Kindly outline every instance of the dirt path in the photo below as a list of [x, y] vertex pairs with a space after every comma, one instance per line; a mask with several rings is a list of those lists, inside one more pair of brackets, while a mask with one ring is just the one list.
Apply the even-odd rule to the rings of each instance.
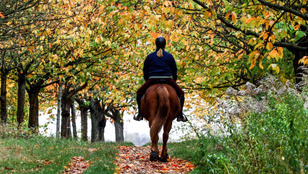
[[168, 162], [162, 163], [164, 162], [151, 162], [149, 159], [150, 150], [150, 146], [145, 147], [133, 146], [120, 146], [119, 149], [120, 153], [117, 158], [116, 164], [118, 168], [117, 171], [118, 174], [136, 174], [153, 173], [151, 174], [168, 173], [172, 174], [175, 173], [177, 174], [182, 173], [186, 173], [192, 170], [194, 167], [190, 162], [173, 157], [169, 157]]

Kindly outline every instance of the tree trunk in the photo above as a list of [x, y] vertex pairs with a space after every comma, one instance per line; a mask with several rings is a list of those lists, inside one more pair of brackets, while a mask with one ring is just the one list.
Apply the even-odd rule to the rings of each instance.
[[59, 138], [60, 126], [61, 111], [62, 91], [62, 84], [60, 81], [59, 86], [58, 98], [57, 109], [57, 114], [56, 129], [56, 138]]
[[113, 115], [115, 119], [114, 120], [115, 130], [116, 138], [116, 142], [122, 142], [124, 141], [123, 126], [124, 128], [123, 120], [121, 116], [121, 114], [119, 110], [117, 109], [116, 108], [114, 113], [113, 111]]
[[76, 113], [75, 109], [74, 102], [72, 102], [71, 107], [72, 121], [73, 135], [73, 136], [77, 141], [78, 137], [77, 135], [76, 120]]
[[28, 92], [30, 103], [29, 118], [29, 122], [28, 127], [31, 128], [35, 128], [36, 132], [39, 125], [39, 121], [38, 119], [39, 113], [39, 101], [38, 96], [40, 89], [41, 88], [37, 88], [33, 87], [35, 88], [30, 88], [30, 90]]
[[302, 63], [301, 65], [298, 61], [306, 54], [302, 52], [293, 52], [295, 56], [295, 57], [293, 61], [294, 72], [296, 80], [296, 84], [298, 84], [302, 79], [301, 80], [302, 76], [302, 72], [303, 72], [299, 67], [304, 65]]
[[71, 138], [70, 121], [70, 110], [73, 96], [79, 91], [87, 87], [87, 83], [86, 83], [81, 86], [77, 87], [67, 82], [65, 85], [65, 87], [63, 92], [61, 108], [62, 108], [62, 116], [61, 133], [61, 137], [64, 138]]
[[[308, 52], [306, 51], [299, 51], [295, 49], [294, 50], [290, 49], [288, 50], [291, 51], [295, 56], [294, 60], [293, 61], [294, 72], [296, 80], [296, 82], [297, 84], [302, 81], [302, 79], [304, 71], [300, 68], [299, 67], [304, 65], [300, 63], [299, 64], [299, 60], [303, 58], [304, 56], [308, 56]], [[296, 44], [299, 46], [303, 46], [303, 47], [307, 46], [308, 42], [308, 36], [304, 36], [306, 37], [302, 38], [300, 42]]]
[[7, 120], [7, 95], [6, 97], [7, 92], [6, 89], [7, 73], [2, 71], [1, 74], [1, 123], [2, 123], [6, 124]]
[[87, 117], [88, 107], [81, 107], [80, 105], [81, 117], [81, 137], [83, 141], [88, 141], [88, 138], [87, 133], [88, 129], [87, 124], [88, 126]]
[[25, 101], [26, 85], [26, 76], [23, 74], [18, 74], [18, 101], [17, 114], [17, 118], [18, 126], [20, 126], [24, 121], [24, 113]]
[[83, 98], [80, 94], [78, 97], [75, 97], [76, 102], [80, 105], [79, 106], [81, 114], [81, 139], [84, 141], [88, 141], [88, 137], [87, 133], [88, 129], [88, 124], [87, 120], [88, 118], [88, 114], [89, 106], [87, 106], [85, 102], [87, 99], [87, 95], [85, 94], [84, 93]]
[[106, 124], [106, 119], [104, 114], [101, 110], [100, 112], [99, 125], [99, 140], [101, 141], [105, 141], [104, 136], [104, 131]]
[[96, 99], [91, 98], [90, 101], [90, 105], [91, 121], [92, 128], [91, 131], [91, 142], [93, 142], [98, 141], [99, 129], [99, 101]]
[[62, 102], [61, 106], [62, 110], [62, 114], [61, 129], [61, 137], [63, 138], [67, 138], [67, 139], [71, 138], [70, 120], [70, 111], [71, 103], [72, 103], [71, 99], [67, 97], [67, 93], [65, 92], [64, 91], [62, 98]]

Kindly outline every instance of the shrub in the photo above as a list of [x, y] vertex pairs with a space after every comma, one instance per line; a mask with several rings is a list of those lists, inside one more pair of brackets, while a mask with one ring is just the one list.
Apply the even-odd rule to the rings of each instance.
[[[306, 95], [297, 93], [294, 87], [290, 84], [284, 85], [272, 76], [263, 80], [263, 84], [257, 87], [251, 84], [247, 84], [245, 90], [239, 91], [232, 89], [228, 89], [229, 96], [228, 100], [224, 100], [222, 105], [229, 121], [224, 121], [227, 127], [229, 133], [222, 136], [217, 136], [209, 130], [205, 135], [200, 137], [199, 142], [200, 149], [195, 155], [196, 157], [195, 162], [199, 165], [197, 170], [201, 173], [308, 173], [308, 111], [304, 107]], [[240, 118], [237, 124], [241, 126], [235, 126], [234, 117]], [[237, 110], [231, 107], [239, 107], [240, 112], [228, 112]]]

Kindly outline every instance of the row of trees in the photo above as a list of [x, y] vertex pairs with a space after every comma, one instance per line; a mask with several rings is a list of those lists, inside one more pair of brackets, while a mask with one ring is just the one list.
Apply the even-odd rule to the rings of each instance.
[[[20, 126], [25, 122], [25, 110], [28, 110], [28, 127], [38, 128], [39, 111], [55, 105], [58, 95], [61, 106], [61, 137], [71, 137], [70, 114], [74, 101], [77, 101], [82, 112], [83, 128], [83, 139], [87, 140], [86, 129], [87, 111], [91, 110], [92, 126], [92, 141], [97, 140], [98, 127], [104, 127], [105, 121], [104, 115], [108, 114], [115, 121], [115, 125], [122, 127], [120, 130], [123, 131], [122, 114], [121, 108], [127, 104], [119, 102], [124, 100], [120, 96], [130, 95], [128, 90], [119, 90], [118, 84], [122, 82], [123, 77], [117, 77], [120, 75], [125, 76], [125, 74], [118, 74], [121, 70], [120, 59], [123, 55], [122, 51], [125, 47], [124, 43], [129, 43], [133, 40], [122, 28], [115, 25], [120, 15], [126, 14], [118, 10], [115, 14], [114, 6], [108, 2], [103, 2], [91, 0], [87, 1], [59, 1], [31, 0], [27, 1], [19, 0], [1, 2], [1, 14], [0, 18], [1, 28], [1, 43], [0, 47], [1, 59], [1, 121], [4, 125], [7, 121], [8, 109], [11, 120], [16, 119]], [[118, 141], [123, 141], [123, 133], [119, 132], [117, 137]], [[9, 92], [10, 100], [6, 100]], [[118, 91], [115, 96], [114, 91]], [[29, 102], [29, 107], [25, 104]]]
[[[298, 76], [299, 59], [303, 64], [308, 57], [307, 0], [284, 1], [246, 0], [241, 1], [207, 0], [161, 0], [157, 1], [147, 0], [143, 1], [135, 0], [131, 1], [67, 0], [3, 0], [0, 6], [1, 110], [1, 122], [6, 123], [8, 119], [17, 121], [20, 126], [28, 119], [27, 126], [38, 128], [39, 110], [44, 110], [48, 107], [61, 104], [61, 137], [71, 137], [70, 114], [75, 102], [78, 104], [82, 119], [82, 137], [86, 141], [86, 121], [88, 110], [91, 114], [92, 124], [92, 142], [101, 137], [96, 132], [103, 132], [105, 123], [105, 116], [113, 118], [118, 142], [123, 140], [123, 112], [127, 111], [133, 104], [136, 89], [142, 84], [142, 63], [147, 54], [153, 51], [155, 37], [162, 35], [167, 39], [167, 50], [173, 54], [177, 61], [179, 73], [179, 83], [187, 92], [187, 98], [198, 95], [207, 101], [212, 101], [217, 95], [221, 95], [227, 86], [239, 87], [248, 81], [255, 83], [267, 72], [276, 74], [283, 80], [291, 79]], [[200, 104], [201, 99], [193, 100], [186, 102], [188, 108], [192, 104]]]

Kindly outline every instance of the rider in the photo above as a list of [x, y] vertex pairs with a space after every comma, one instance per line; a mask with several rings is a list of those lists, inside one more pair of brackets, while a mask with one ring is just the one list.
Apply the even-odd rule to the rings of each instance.
[[145, 93], [148, 87], [150, 87], [152, 84], [159, 83], [163, 80], [165, 84], [166, 83], [172, 86], [176, 91], [180, 101], [181, 107], [181, 112], [177, 117], [177, 121], [181, 121], [186, 122], [187, 120], [186, 116], [183, 115], [184, 93], [182, 89], [176, 84], [177, 76], [177, 69], [175, 59], [171, 53], [165, 51], [166, 41], [164, 37], [158, 37], [155, 42], [156, 46], [156, 51], [149, 54], [144, 62], [143, 72], [146, 82], [138, 89], [137, 94], [138, 112], [137, 116], [134, 116], [134, 120], [140, 121], [144, 118], [141, 114], [141, 98]]

